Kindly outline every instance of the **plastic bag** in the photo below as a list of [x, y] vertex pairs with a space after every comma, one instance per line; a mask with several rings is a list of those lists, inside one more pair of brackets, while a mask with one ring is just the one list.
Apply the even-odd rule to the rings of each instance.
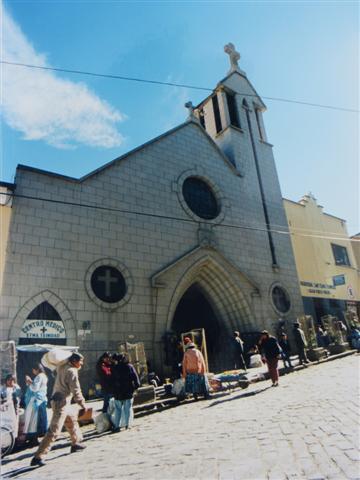
[[111, 429], [111, 424], [109, 415], [106, 413], [100, 413], [100, 414], [96, 416], [94, 421], [95, 425], [95, 427], [98, 433], [102, 433]]
[[60, 365], [66, 362], [70, 357], [73, 353], [71, 350], [66, 350], [55, 348], [44, 354], [41, 360], [42, 365], [47, 368], [53, 371], [54, 370]]
[[251, 356], [250, 359], [249, 367], [252, 368], [258, 367], [262, 367], [263, 363], [262, 365], [261, 355], [259, 354], [255, 354]]
[[177, 397], [180, 397], [185, 396], [185, 382], [183, 378], [179, 378], [174, 380], [171, 393]]

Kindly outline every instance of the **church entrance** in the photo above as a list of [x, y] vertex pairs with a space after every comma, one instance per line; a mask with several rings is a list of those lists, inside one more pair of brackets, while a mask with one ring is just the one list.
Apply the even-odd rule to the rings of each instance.
[[205, 332], [209, 365], [210, 372], [218, 372], [230, 367], [229, 350], [230, 333], [217, 317], [211, 304], [203, 290], [197, 284], [193, 284], [185, 293], [178, 304], [173, 318], [172, 329], [177, 335], [198, 328], [203, 328]]
[[[47, 301], [43, 301], [29, 313], [23, 323], [19, 336], [17, 354], [17, 374], [18, 382], [23, 391], [26, 391], [25, 375], [32, 375], [32, 367], [40, 363], [42, 357], [47, 350], [40, 347], [44, 344], [47, 345], [61, 346], [67, 343], [65, 326], [61, 317], [57, 310]], [[48, 378], [48, 398], [52, 390], [54, 380], [54, 376], [47, 370]]]

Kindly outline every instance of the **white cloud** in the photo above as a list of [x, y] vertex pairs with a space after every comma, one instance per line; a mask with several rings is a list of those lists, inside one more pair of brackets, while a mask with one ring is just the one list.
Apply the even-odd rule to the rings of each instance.
[[[59, 148], [72, 148], [81, 143], [88, 146], [110, 148], [119, 146], [124, 139], [117, 129], [117, 123], [126, 117], [92, 92], [84, 83], [70, 81], [59, 77], [55, 72], [2, 64], [2, 102], [3, 118], [10, 127], [22, 133], [25, 140], [39, 140]], [[45, 55], [37, 53], [18, 26], [3, 7], [2, 32], [2, 60], [48, 67]]]
[[[185, 103], [191, 100], [191, 96], [189, 88], [177, 87], [164, 87], [164, 93], [162, 97], [162, 104], [165, 106], [164, 111], [166, 111], [166, 120], [163, 122], [162, 129], [166, 131], [182, 123], [186, 120], [188, 116], [188, 112], [185, 107]], [[166, 79], [167, 82], [182, 83], [183, 79], [175, 78], [170, 74]]]

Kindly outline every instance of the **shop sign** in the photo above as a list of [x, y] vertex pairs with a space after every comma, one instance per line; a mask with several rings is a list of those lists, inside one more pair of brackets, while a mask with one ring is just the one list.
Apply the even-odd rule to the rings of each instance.
[[20, 334], [20, 338], [35, 339], [33, 340], [40, 339], [66, 339], [66, 333], [64, 325], [61, 320], [46, 320], [26, 319], [21, 330]]
[[328, 284], [311, 282], [306, 281], [302, 281], [301, 280], [300, 285], [304, 287], [308, 287], [307, 292], [311, 294], [326, 294], [330, 295], [331, 291], [329, 290], [334, 290], [336, 287], [333, 285]]

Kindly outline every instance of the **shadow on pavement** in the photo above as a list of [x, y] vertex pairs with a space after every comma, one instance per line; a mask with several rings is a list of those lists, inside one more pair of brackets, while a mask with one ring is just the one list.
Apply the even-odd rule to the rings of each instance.
[[12, 478], [17, 477], [15, 476], [21, 475], [25, 473], [33, 472], [39, 467], [34, 467], [29, 466], [25, 467], [19, 468], [18, 469], [11, 471], [5, 474], [3, 474], [1, 478], [5, 479]]
[[[42, 467], [32, 466], [28, 466], [19, 468], [8, 472], [1, 477], [2, 479], [13, 478], [14, 478], [25, 473], [32, 472], [33, 472], [37, 470]], [[64, 453], [56, 457], [47, 459], [45, 460], [47, 464], [62, 457], [65, 457], [71, 454], [70, 453], [69, 451], [68, 453]], [[52, 450], [56, 450], [62, 448], [64, 448], [64, 446], [70, 446], [67, 444], [65, 445], [57, 445], [52, 448]], [[29, 455], [24, 455], [21, 459], [28, 457]], [[19, 460], [19, 457], [16, 459]]]
[[111, 435], [112, 433], [112, 431], [108, 430], [102, 433], [98, 433], [95, 429], [85, 433], [83, 436], [85, 441], [95, 438], [100, 438], [104, 436]]
[[224, 403], [243, 398], [254, 396], [267, 390], [272, 388], [272, 386], [271, 385], [266, 387], [249, 392], [242, 393], [233, 397], [215, 401], [203, 408], [210, 408]]

